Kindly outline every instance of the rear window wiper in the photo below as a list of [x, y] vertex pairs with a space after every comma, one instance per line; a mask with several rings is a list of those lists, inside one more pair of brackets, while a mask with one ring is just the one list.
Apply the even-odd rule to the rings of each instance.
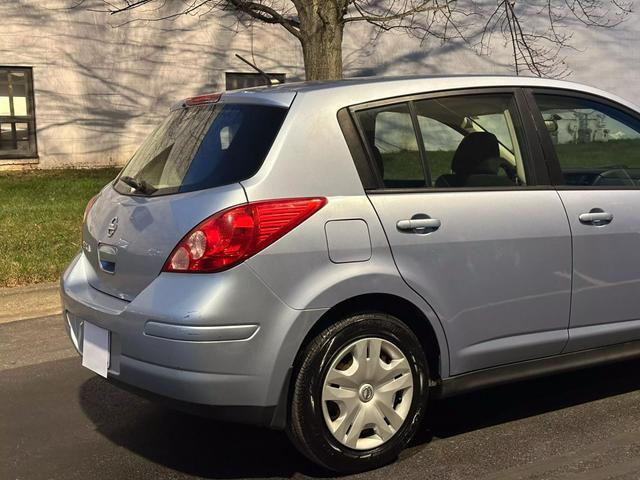
[[134, 190], [144, 194], [149, 195], [153, 194], [157, 189], [152, 186], [145, 181], [136, 179], [130, 176], [122, 176], [118, 179], [121, 181], [134, 189]]

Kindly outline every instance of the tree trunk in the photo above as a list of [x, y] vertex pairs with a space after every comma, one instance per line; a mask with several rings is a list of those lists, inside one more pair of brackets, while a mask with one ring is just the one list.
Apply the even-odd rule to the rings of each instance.
[[342, 21], [346, 6], [341, 5], [341, 1], [313, 0], [296, 0], [295, 3], [299, 13], [300, 23], [301, 41], [303, 52], [306, 80], [332, 80], [342, 78], [342, 46], [344, 25]]
[[301, 40], [303, 52], [306, 80], [328, 80], [341, 79], [343, 74], [342, 67], [342, 24], [335, 30], [327, 31], [323, 31], [317, 34], [307, 36]]

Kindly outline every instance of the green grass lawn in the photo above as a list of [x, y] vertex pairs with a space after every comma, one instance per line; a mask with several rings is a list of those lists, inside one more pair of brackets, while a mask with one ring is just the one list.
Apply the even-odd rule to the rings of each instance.
[[13, 172], [0, 173], [0, 287], [10, 287], [57, 280], [62, 271], [80, 248], [82, 215], [88, 200], [117, 175], [118, 169], [97, 169], [93, 170], [68, 170]]
[[612, 140], [608, 142], [597, 142], [581, 144], [564, 144], [556, 146], [559, 159], [563, 168], [583, 168], [609, 166], [624, 166], [636, 168], [640, 163], [640, 140], [630, 139], [625, 140]]

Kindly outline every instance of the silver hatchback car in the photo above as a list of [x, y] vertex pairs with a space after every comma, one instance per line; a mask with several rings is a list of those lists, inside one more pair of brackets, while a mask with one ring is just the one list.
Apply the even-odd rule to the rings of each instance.
[[558, 81], [503, 77], [417, 77], [295, 84], [192, 97], [174, 106], [165, 121], [148, 137], [117, 178], [87, 204], [81, 251], [60, 279], [65, 324], [84, 365], [115, 383], [214, 417], [284, 429], [302, 453], [325, 468], [346, 472], [370, 469], [393, 460], [418, 430], [429, 400], [492, 385], [640, 355], [640, 113], [632, 104], [596, 89]]

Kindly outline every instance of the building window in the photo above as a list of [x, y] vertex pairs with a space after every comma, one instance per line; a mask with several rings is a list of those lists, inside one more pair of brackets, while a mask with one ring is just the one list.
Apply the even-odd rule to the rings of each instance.
[[[268, 85], [267, 81], [264, 76], [258, 73], [248, 73], [226, 72], [226, 90], [234, 90]], [[286, 74], [278, 73], [266, 73], [271, 78], [278, 81], [276, 83], [284, 83], [286, 79]]]
[[35, 120], [32, 69], [23, 67], [12, 67], [0, 66], [0, 159], [24, 159], [37, 157], [35, 129]]

